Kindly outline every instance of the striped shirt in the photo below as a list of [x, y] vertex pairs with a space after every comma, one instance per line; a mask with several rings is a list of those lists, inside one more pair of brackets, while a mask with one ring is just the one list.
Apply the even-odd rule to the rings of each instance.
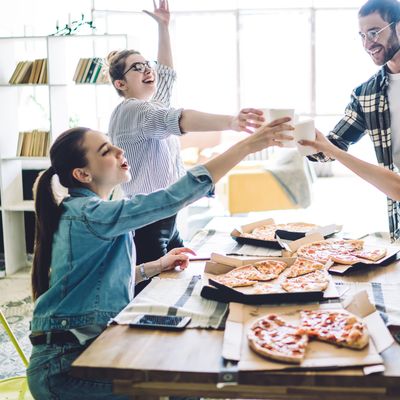
[[[360, 140], [365, 134], [369, 134], [374, 146], [378, 164], [388, 169], [397, 172], [399, 172], [393, 161], [392, 146], [392, 134], [388, 96], [389, 81], [387, 67], [384, 66], [366, 82], [357, 87], [353, 92], [351, 96], [351, 100], [345, 111], [345, 115], [334, 128], [328, 137], [331, 142], [343, 150], [347, 151], [350, 145]], [[391, 238], [394, 241], [400, 238], [400, 203], [389, 198], [387, 199], [389, 226]], [[330, 161], [330, 159], [323, 154], [319, 153], [308, 158], [314, 161]]]
[[174, 82], [177, 76], [173, 69], [164, 65], [159, 65], [157, 70], [158, 80], [156, 93], [150, 101], [145, 101], [134, 98], [126, 99], [119, 104], [112, 113], [109, 125], [109, 135], [112, 142], [123, 149], [131, 170], [132, 180], [122, 186], [127, 195], [148, 194], [167, 187], [174, 183], [186, 173], [180, 155], [180, 145], [178, 137], [182, 134], [179, 125], [182, 109], [174, 109], [169, 106]]

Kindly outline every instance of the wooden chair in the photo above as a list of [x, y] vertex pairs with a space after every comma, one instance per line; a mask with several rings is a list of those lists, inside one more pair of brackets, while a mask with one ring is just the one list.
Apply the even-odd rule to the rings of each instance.
[[[14, 377], [2, 380], [0, 380], [0, 400], [33, 400], [33, 398], [29, 391], [26, 376], [20, 376], [18, 377]], [[9, 325], [4, 315], [0, 309], [0, 321], [21, 359], [26, 368], [28, 365], [28, 361], [16, 338]]]

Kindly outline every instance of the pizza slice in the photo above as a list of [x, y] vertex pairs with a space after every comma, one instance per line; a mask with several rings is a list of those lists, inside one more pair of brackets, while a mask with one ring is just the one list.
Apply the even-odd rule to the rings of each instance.
[[340, 264], [349, 265], [355, 264], [362, 261], [362, 260], [351, 253], [347, 253], [343, 252], [343, 253], [338, 252], [332, 254], [331, 259], [334, 263]]
[[238, 267], [232, 270], [226, 274], [224, 275], [231, 277], [235, 277], [241, 279], [246, 279], [255, 281], [264, 280], [261, 278], [263, 278], [262, 274], [252, 265], [246, 265], [244, 266]]
[[298, 257], [292, 265], [290, 266], [286, 272], [286, 276], [289, 278], [293, 278], [313, 272], [317, 270], [322, 270], [324, 269], [324, 265], [316, 261], [306, 259]]
[[357, 257], [371, 261], [376, 262], [380, 260], [386, 256], [387, 251], [384, 247], [380, 249], [370, 250], [357, 250], [352, 252], [353, 255]]
[[329, 279], [326, 272], [319, 270], [314, 271], [314, 272], [294, 278], [286, 278], [281, 284], [282, 288], [288, 292], [303, 292], [322, 291], [326, 290], [329, 285]]
[[302, 332], [312, 338], [327, 342], [332, 343], [338, 346], [346, 347], [356, 349], [361, 349], [367, 346], [369, 342], [369, 337], [367, 329], [364, 323], [356, 316], [344, 310], [309, 310], [300, 312]]
[[275, 314], [268, 314], [253, 323], [248, 332], [248, 342], [251, 349], [260, 355], [274, 360], [297, 364], [301, 363], [304, 358], [308, 341], [308, 336], [300, 331], [298, 327], [283, 320]]
[[265, 261], [260, 261], [253, 264], [254, 266], [260, 273], [265, 274], [272, 274], [276, 275], [276, 277], [282, 273], [287, 267], [286, 263], [282, 261], [272, 260], [263, 260]]
[[223, 275], [219, 276], [215, 276], [211, 279], [221, 284], [231, 288], [242, 287], [250, 286], [255, 285], [256, 281], [252, 280], [237, 278], [232, 276]]
[[244, 287], [236, 289], [241, 292], [241, 293], [254, 295], [255, 294], [261, 294], [259, 295], [265, 294], [269, 294], [284, 293], [284, 290], [277, 284], [273, 284], [266, 282], [258, 282], [254, 285], [249, 287]]

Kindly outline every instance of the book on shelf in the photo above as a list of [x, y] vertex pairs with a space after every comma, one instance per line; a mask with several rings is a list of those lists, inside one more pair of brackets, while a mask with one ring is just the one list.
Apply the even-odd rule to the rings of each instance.
[[109, 83], [108, 75], [107, 74], [107, 70], [105, 66], [102, 58], [98, 57], [92, 58], [82, 58], [78, 61], [73, 78], [76, 83]]
[[33, 61], [19, 61], [9, 81], [10, 84], [42, 84], [47, 83], [47, 59], [37, 59]]
[[19, 132], [18, 142], [17, 147], [17, 157], [44, 157], [48, 156], [49, 147], [50, 139], [50, 135], [48, 131], [43, 131], [34, 129], [36, 130], [30, 131]]

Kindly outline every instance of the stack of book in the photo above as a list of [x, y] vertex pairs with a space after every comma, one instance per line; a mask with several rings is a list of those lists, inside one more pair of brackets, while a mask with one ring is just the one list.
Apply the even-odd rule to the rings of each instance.
[[20, 61], [17, 65], [9, 81], [10, 84], [47, 84], [47, 59], [37, 59], [33, 61]]
[[96, 58], [81, 58], [78, 63], [75, 72], [73, 79], [76, 83], [109, 83], [107, 69], [102, 58]]
[[19, 132], [19, 135], [17, 149], [17, 157], [44, 157], [48, 156], [50, 141], [50, 135], [48, 131], [41, 131], [36, 129], [32, 131]]

